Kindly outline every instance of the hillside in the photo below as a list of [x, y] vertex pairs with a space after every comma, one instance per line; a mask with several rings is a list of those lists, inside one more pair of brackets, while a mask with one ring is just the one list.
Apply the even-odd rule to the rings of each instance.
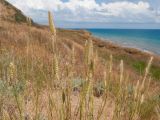
[[[118, 120], [119, 115], [123, 119], [129, 117], [128, 107], [126, 108], [127, 105], [131, 105], [132, 109], [131, 110], [132, 114], [130, 120], [138, 120], [133, 117], [139, 115], [141, 120], [148, 120], [157, 118], [155, 114], [154, 107], [160, 104], [159, 96], [160, 86], [160, 56], [154, 55], [137, 50], [136, 49], [126, 48], [102, 40], [91, 35], [88, 31], [82, 30], [76, 30], [56, 29], [55, 47], [53, 50], [53, 36], [48, 26], [37, 25], [33, 24], [30, 26], [27, 24], [26, 17], [22, 12], [4, 0], [0, 0], [0, 45], [0, 93], [1, 99], [0, 110], [3, 109], [4, 119], [21, 119], [25, 116], [26, 120], [35, 119], [42, 119], [47, 116], [49, 120], [57, 119], [58, 120], [62, 117], [62, 119], [69, 120], [74, 116], [74, 120], [78, 120], [80, 116], [84, 119], [89, 118], [92, 120], [92, 116], [96, 119], [105, 119], [106, 118], [111, 119], [112, 116], [117, 117], [113, 120]], [[146, 68], [151, 56], [154, 56], [149, 75], [144, 73], [149, 72]], [[145, 101], [139, 109], [134, 107], [135, 104], [139, 107], [138, 101], [142, 99], [141, 95], [145, 95]], [[139, 80], [139, 87], [144, 82], [145, 89], [136, 89], [135, 85], [138, 84]], [[121, 109], [123, 114], [121, 115], [114, 112], [119, 109], [119, 105], [124, 107]], [[133, 97], [136, 90], [139, 97], [135, 98]], [[103, 111], [107, 111], [108, 115], [106, 117]], [[94, 112], [92, 111], [93, 103], [95, 108]], [[87, 90], [84, 88], [88, 85]], [[136, 103], [129, 104], [133, 101]], [[93, 82], [89, 82], [91, 78]], [[89, 87], [93, 88], [93, 92]], [[81, 111], [84, 115], [81, 116]], [[87, 57], [87, 64], [85, 63]], [[123, 109], [126, 110], [124, 114]], [[85, 91], [91, 91], [88, 93]], [[89, 115], [94, 113], [94, 115]]]
[[[160, 71], [157, 67], [159, 67], [160, 65], [160, 56], [154, 55], [150, 55], [149, 53], [145, 53], [141, 51], [134, 49], [128, 48], [124, 48], [115, 44], [106, 42], [102, 40], [91, 35], [91, 34], [84, 30], [66, 30], [58, 29], [58, 33], [59, 33], [58, 39], [63, 39], [63, 41], [73, 42], [75, 43], [82, 48], [86, 41], [88, 37], [87, 35], [90, 34], [94, 42], [97, 50], [103, 51], [104, 52], [99, 52], [103, 54], [102, 57], [107, 57], [107, 54], [111, 54], [116, 55], [114, 56], [119, 58], [117, 59], [126, 59], [126, 62], [132, 61], [137, 62], [136, 60], [139, 60], [140, 62], [140, 66], [139, 67], [144, 67], [144, 65], [147, 60], [150, 56], [154, 56], [155, 59], [154, 64], [155, 68], [157, 68], [157, 71]], [[2, 11], [0, 15], [1, 21], [2, 21], [0, 25], [1, 29], [4, 28], [7, 30], [9, 29], [9, 25], [5, 26], [5, 24], [9, 24], [8, 23], [12, 25], [12, 23], [17, 25], [21, 25], [22, 28], [21, 28], [23, 32], [23, 26], [22, 24], [18, 24], [19, 22], [21, 23], [26, 23], [27, 21], [27, 17], [18, 9], [12, 5], [8, 2], [4, 0], [0, 0], [0, 11]], [[48, 32], [47, 27], [33, 24], [35, 25], [32, 26], [38, 30], [42, 30], [46, 32]], [[160, 75], [156, 74], [158, 75], [154, 75], [158, 78], [156, 79], [160, 79]], [[27, 33], [27, 31], [28, 30], [24, 29], [24, 32]], [[24, 27], [24, 28], [28, 26], [25, 24]], [[2, 22], [4, 22], [4, 26], [3, 24]], [[142, 62], [142, 66], [141, 65]]]
[[12, 22], [26, 22], [26, 16], [24, 15], [23, 14], [20, 10], [15, 7], [8, 2], [4, 0], [0, 0], [0, 20], [4, 20], [7, 21], [5, 20]]

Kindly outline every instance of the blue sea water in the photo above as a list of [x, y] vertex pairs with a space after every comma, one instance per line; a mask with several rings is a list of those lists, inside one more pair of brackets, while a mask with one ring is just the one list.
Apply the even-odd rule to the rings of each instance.
[[114, 43], [117, 43], [123, 46], [128, 47], [136, 48], [142, 50], [154, 53], [160, 55], [160, 29], [86, 29], [90, 32], [94, 35], [94, 36], [103, 38], [104, 39], [110, 41]]

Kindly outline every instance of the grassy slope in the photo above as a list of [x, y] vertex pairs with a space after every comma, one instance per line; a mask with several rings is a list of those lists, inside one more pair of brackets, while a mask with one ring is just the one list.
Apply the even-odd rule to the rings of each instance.
[[[4, 66], [8, 65], [12, 60], [16, 61], [19, 69], [22, 69], [19, 74], [21, 74], [18, 79], [24, 79], [21, 73], [25, 68], [26, 70], [27, 56], [26, 50], [27, 44], [28, 39], [30, 43], [29, 46], [29, 57], [28, 55], [29, 66], [32, 66], [34, 64], [43, 63], [42, 65], [47, 67], [51, 66], [52, 57], [51, 42], [51, 36], [48, 27], [33, 27], [29, 28], [26, 24], [22, 24], [6, 22], [2, 22], [4, 23], [0, 27], [0, 59], [0, 68], [3, 72]], [[95, 51], [97, 50], [101, 61], [96, 68], [95, 76], [98, 81], [102, 78], [103, 74], [102, 70], [104, 70], [104, 64], [100, 64], [106, 60], [109, 61], [109, 55], [113, 53], [114, 59], [114, 75], [117, 76], [119, 63], [119, 59], [124, 59], [125, 64], [125, 68], [126, 74], [129, 74], [131, 80], [135, 80], [139, 79], [138, 75], [139, 73], [139, 69], [144, 67], [150, 56], [142, 53], [136, 52], [136, 50], [131, 50], [135, 53], [133, 54], [127, 52], [131, 49], [124, 49], [119, 47], [99, 40], [93, 37], [93, 40]], [[70, 59], [71, 49], [73, 45], [75, 46], [76, 58], [76, 65], [75, 72], [76, 76], [83, 74], [84, 69], [83, 67], [82, 60], [84, 56], [82, 52], [84, 51], [84, 45], [86, 40], [88, 36], [86, 31], [79, 31], [59, 29], [57, 31], [57, 44], [60, 54], [59, 58], [59, 62], [61, 69], [59, 70], [63, 73], [66, 73], [63, 69], [66, 65], [68, 60]], [[149, 118], [155, 113], [152, 110], [155, 104], [153, 100], [151, 99], [150, 103], [146, 103], [148, 107], [146, 109], [146, 105], [143, 106], [146, 111], [142, 111], [143, 118]], [[37, 68], [37, 64], [35, 70], [29, 74], [31, 80], [35, 73], [37, 75], [36, 79], [41, 80], [45, 82], [44, 76], [37, 70], [41, 69], [41, 65]], [[157, 81], [152, 81], [150, 90], [151, 94], [156, 94], [159, 90], [160, 83]], [[99, 106], [101, 99], [95, 98], [95, 106]], [[157, 61], [158, 61], [158, 57], [157, 60], [154, 64], [156, 65], [157, 69], [159, 69]], [[117, 92], [117, 87], [113, 88], [113, 92]], [[76, 100], [72, 103], [76, 104], [77, 98], [72, 97]], [[109, 107], [109, 113], [114, 108]], [[46, 71], [44, 67], [42, 70], [47, 74], [49, 74], [44, 71]]]
[[[100, 39], [96, 38], [92, 36], [93, 41], [96, 48], [99, 54], [102, 58], [108, 58], [110, 54], [113, 54], [115, 58], [115, 61], [119, 61], [119, 60], [123, 59], [127, 65], [127, 68], [131, 71], [136, 74], [140, 73], [144, 73], [145, 68], [147, 64], [145, 64], [149, 61], [147, 60], [151, 57], [149, 56], [154, 56], [154, 60], [151, 70], [152, 68], [152, 70], [151, 74], [154, 79], [158, 81], [160, 80], [160, 57], [155, 55], [153, 55], [139, 51], [139, 50], [128, 48], [124, 48], [120, 46], [110, 43], [103, 41]], [[83, 31], [69, 30], [60, 30], [60, 37], [62, 37], [65, 39], [69, 40], [73, 42], [73, 41], [77, 43], [82, 46], [83, 46], [87, 38], [87, 31]]]
[[[109, 54], [111, 54], [115, 55], [115, 60], [119, 60], [122, 59], [127, 63], [127, 67], [135, 73], [143, 73], [146, 65], [146, 61], [148, 60], [151, 55], [144, 53], [141, 52], [137, 50], [128, 48], [123, 48], [116, 45], [99, 40], [101, 39], [95, 38], [93, 37], [94, 42], [96, 47], [99, 52], [101, 57], [106, 58], [107, 58]], [[9, 3], [3, 0], [0, 0], [1, 9], [6, 12], [2, 12], [1, 18], [8, 21], [17, 22], [26, 22], [26, 18], [22, 13], [22, 12], [13, 6]], [[69, 42], [73, 42], [78, 46], [82, 48], [87, 38], [87, 32], [85, 31], [80, 31], [64, 30], [60, 29], [62, 30], [59, 30], [59, 39], [63, 39], [65, 41]], [[155, 56], [155, 60], [153, 65], [151, 74], [154, 79], [158, 81], [160, 80], [160, 57]], [[3, 28], [2, 24], [0, 27], [1, 27], [0, 29], [4, 29]], [[44, 29], [42, 30], [46, 32], [46, 29]], [[23, 29], [23, 26], [20, 28]], [[27, 32], [25, 29], [24, 32]], [[10, 28], [5, 28], [8, 29]], [[102, 51], [104, 52], [101, 52]]]
[[23, 14], [20, 10], [15, 7], [8, 2], [4, 0], [0, 0], [0, 11], [2, 11], [0, 15], [1, 20], [5, 20], [13, 22], [26, 22], [26, 16], [24, 15]]
[[[8, 65], [12, 60], [16, 61], [19, 67], [25, 67], [19, 69], [23, 69], [22, 70], [26, 68], [27, 58], [28, 57], [29, 65], [32, 65], [33, 63], [38, 64], [39, 61], [43, 62], [43, 65], [49, 67], [52, 60], [52, 56], [51, 37], [49, 30], [46, 26], [34, 26], [29, 28], [26, 23], [20, 23], [15, 18], [13, 21], [9, 19], [1, 22], [0, 25], [0, 70], [4, 69], [3, 67]], [[130, 79], [137, 80], [139, 75], [139, 74], [143, 73], [147, 62], [150, 57], [150, 54], [143, 53], [134, 49], [123, 48], [113, 44], [102, 41], [94, 37], [92, 37], [94, 45], [95, 51], [97, 50], [98, 54], [100, 58], [100, 63], [98, 63], [98, 67], [96, 69], [96, 77], [98, 80], [102, 78], [102, 70], [104, 70], [103, 61], [109, 61], [109, 55], [113, 53], [115, 65], [114, 64], [115, 73], [114, 71], [115, 77], [118, 71], [119, 60], [123, 59], [125, 64], [125, 71], [130, 75]], [[60, 53], [59, 60], [62, 74], [63, 73], [63, 69], [70, 56], [72, 46], [74, 45], [76, 50], [76, 69], [75, 69], [77, 76], [85, 69], [82, 66], [82, 60], [84, 56], [83, 54], [85, 41], [88, 39], [88, 32], [81, 30], [77, 31], [75, 30], [71, 30], [57, 29], [57, 43], [58, 49]], [[151, 69], [151, 74], [156, 81], [152, 81], [151, 91], [159, 91], [160, 85], [160, 60], [158, 56], [154, 56], [155, 58], [154, 62]], [[41, 65], [36, 69], [38, 74], [31, 72], [29, 76], [31, 76], [31, 81], [34, 74], [41, 80], [45, 79], [43, 75], [40, 74], [38, 70]], [[27, 45], [27, 41], [29, 41], [29, 56], [27, 56], [26, 49]], [[145, 105], [143, 110], [151, 110], [145, 108]], [[147, 111], [144, 116], [147, 118], [146, 113], [151, 111]], [[152, 100], [151, 104], [147, 104], [147, 106], [151, 105], [152, 106]], [[25, 76], [20, 76], [18, 77], [22, 78]], [[45, 72], [45, 67], [42, 71]], [[114, 88], [116, 92], [117, 88]]]
[[[119, 60], [123, 59], [125, 63], [125, 67], [129, 73], [133, 78], [134, 79], [140, 74], [144, 73], [145, 68], [148, 61], [151, 55], [143, 53], [139, 51], [132, 49], [124, 48], [105, 42], [93, 37], [93, 41], [95, 48], [95, 50], [97, 50], [100, 57], [108, 60], [110, 54], [114, 55], [114, 61], [118, 64]], [[23, 24], [4, 22], [0, 27], [1, 47], [2, 45], [1, 49], [3, 49], [3, 47], [8, 47], [9, 50], [12, 46], [14, 46], [14, 49], [18, 49], [17, 51], [25, 52], [26, 41], [28, 40], [29, 29], [27, 25]], [[82, 31], [70, 30], [58, 29], [58, 35], [57, 39], [60, 43], [60, 52], [61, 50], [63, 54], [66, 48], [69, 52], [73, 43], [76, 48], [78, 48], [79, 54], [80, 55], [77, 55], [82, 57], [82, 50], [83, 52], [85, 42], [88, 36], [88, 32], [81, 30]], [[31, 30], [32, 37], [31, 37], [30, 41], [34, 43], [34, 45], [40, 49], [45, 51], [45, 53], [50, 54], [48, 50], [51, 46], [49, 29], [46, 27], [40, 26], [42, 27], [32, 27]], [[160, 75], [159, 58], [155, 56], [155, 60], [154, 61], [151, 70], [152, 68], [151, 74], [152, 76], [155, 80], [155, 82], [160, 80]], [[36, 52], [40, 52], [38, 51], [33, 51]], [[37, 53], [38, 55], [41, 53]], [[40, 42], [40, 44], [37, 43]]]

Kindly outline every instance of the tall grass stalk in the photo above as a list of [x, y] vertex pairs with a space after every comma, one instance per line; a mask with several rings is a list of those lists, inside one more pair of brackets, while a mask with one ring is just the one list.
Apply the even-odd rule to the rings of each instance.
[[20, 98], [21, 97], [18, 92], [16, 86], [17, 82], [16, 78], [17, 80], [16, 75], [16, 67], [14, 63], [12, 61], [9, 65], [9, 69], [8, 67], [10, 81], [9, 82], [9, 86], [11, 86], [13, 90], [13, 95], [14, 95], [17, 106], [19, 112], [20, 118], [20, 120], [23, 120], [22, 106]]
[[155, 108], [155, 109], [157, 116], [158, 120], [160, 120], [160, 108], [158, 104]]
[[51, 34], [52, 44], [52, 48], [53, 52], [52, 50], [53, 54], [56, 50], [56, 44], [55, 46], [56, 38], [56, 30], [53, 19], [52, 13], [49, 11], [48, 14], [49, 26]]

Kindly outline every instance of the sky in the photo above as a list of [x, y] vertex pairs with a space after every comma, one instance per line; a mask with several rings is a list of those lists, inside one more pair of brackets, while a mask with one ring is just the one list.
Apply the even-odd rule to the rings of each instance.
[[18, 8], [25, 14], [30, 17], [36, 22], [43, 24], [47, 24], [48, 22], [48, 11], [51, 11], [53, 13], [54, 19], [55, 22], [57, 27], [70, 28], [131, 28], [135, 29], [140, 28], [147, 28], [160, 29], [160, 0], [6, 0], [8, 1]]

